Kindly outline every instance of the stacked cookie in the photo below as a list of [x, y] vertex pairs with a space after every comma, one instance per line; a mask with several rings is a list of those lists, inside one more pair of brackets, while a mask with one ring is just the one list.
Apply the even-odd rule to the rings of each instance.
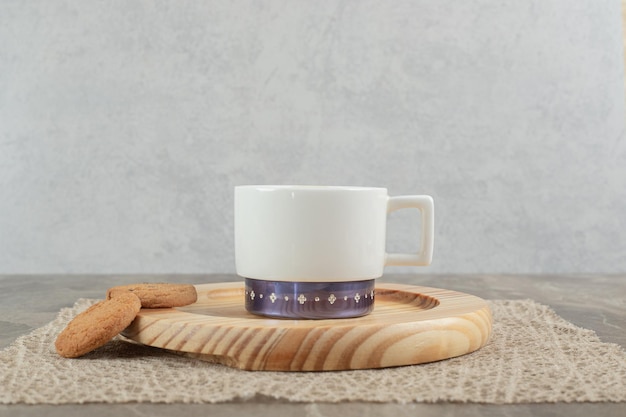
[[108, 290], [106, 299], [95, 304], [75, 317], [58, 336], [55, 342], [55, 346], [59, 355], [69, 358], [79, 357], [105, 344], [132, 323], [141, 308], [167, 308], [183, 306], [196, 302], [197, 294], [194, 286], [190, 284], [147, 283], [113, 287]]

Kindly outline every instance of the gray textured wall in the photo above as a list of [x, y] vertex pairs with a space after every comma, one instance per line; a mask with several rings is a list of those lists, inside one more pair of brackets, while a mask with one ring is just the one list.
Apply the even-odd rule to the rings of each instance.
[[[419, 272], [626, 272], [626, 140], [624, 130], [623, 58], [619, 0], [277, 1], [5, 1], [0, 2], [0, 273], [105, 272], [225, 272], [234, 271], [232, 186], [249, 183], [289, 183], [387, 186], [393, 194], [432, 194], [436, 203], [436, 241], [434, 263]], [[390, 218], [390, 249], [410, 249], [418, 226], [409, 212]]]

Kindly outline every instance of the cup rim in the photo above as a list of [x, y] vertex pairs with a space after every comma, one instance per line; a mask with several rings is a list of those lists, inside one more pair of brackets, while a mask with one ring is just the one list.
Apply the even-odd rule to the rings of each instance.
[[259, 184], [255, 185], [239, 185], [235, 186], [235, 189], [254, 189], [260, 191], [279, 191], [277, 190], [298, 191], [380, 191], [387, 192], [387, 188], [382, 187], [370, 186], [335, 185], [286, 185]]

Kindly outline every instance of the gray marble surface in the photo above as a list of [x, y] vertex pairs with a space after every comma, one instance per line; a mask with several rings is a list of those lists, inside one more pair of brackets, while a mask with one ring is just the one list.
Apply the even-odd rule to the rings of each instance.
[[[232, 186], [251, 183], [365, 185], [388, 187], [391, 194], [428, 194], [434, 197], [437, 212], [435, 261], [427, 273], [506, 271], [518, 273], [626, 272], [626, 198], [626, 145], [624, 123], [623, 44], [619, 0], [392, 0], [252, 0], [169, 1], [147, 2], [57, 0], [2, 1], [0, 6], [0, 273], [203, 272], [234, 272]], [[391, 224], [393, 250], [414, 247], [414, 227], [404, 220]]]
[[[359, 403], [325, 404], [296, 404], [256, 398], [246, 402], [205, 405], [174, 404], [170, 405], [144, 404], [122, 404], [110, 405], [96, 404], [49, 406], [1, 405], [0, 410], [1, 415], [26, 415], [73, 416], [89, 414], [95, 417], [112, 414], [139, 415], [169, 415], [183, 413], [188, 416], [203, 415], [222, 416], [245, 415], [272, 416], [277, 417], [298, 414], [304, 416], [358, 416], [381, 415], [406, 416], [419, 414], [423, 416], [548, 415], [586, 416], [593, 414], [605, 416], [626, 416], [626, 403], [532, 404], [497, 406], [493, 405], [445, 403], [439, 404], [381, 404]], [[626, 275], [405, 275], [385, 275], [381, 280], [393, 282], [440, 287], [474, 294], [487, 299], [517, 299], [530, 298], [550, 306], [562, 317], [579, 326], [594, 330], [603, 341], [616, 343], [626, 348]], [[18, 337], [52, 320], [60, 308], [70, 306], [79, 298], [102, 298], [109, 286], [137, 282], [178, 282], [201, 283], [239, 280], [237, 276], [225, 274], [205, 275], [74, 275], [0, 276], [0, 347], [5, 347]]]

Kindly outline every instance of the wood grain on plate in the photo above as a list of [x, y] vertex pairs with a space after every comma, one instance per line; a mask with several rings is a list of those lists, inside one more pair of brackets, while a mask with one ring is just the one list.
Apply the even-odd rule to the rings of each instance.
[[367, 316], [350, 319], [322, 320], [292, 320], [264, 318], [250, 314], [244, 308], [244, 283], [197, 284], [198, 301], [192, 305], [169, 309], [142, 309], [135, 320], [122, 334], [140, 343], [177, 352], [200, 359], [247, 370], [312, 371], [378, 368], [425, 363], [467, 354], [484, 346], [490, 337], [492, 326], [491, 312], [486, 302], [478, 297], [445, 289], [384, 283], [376, 284], [375, 310]]

